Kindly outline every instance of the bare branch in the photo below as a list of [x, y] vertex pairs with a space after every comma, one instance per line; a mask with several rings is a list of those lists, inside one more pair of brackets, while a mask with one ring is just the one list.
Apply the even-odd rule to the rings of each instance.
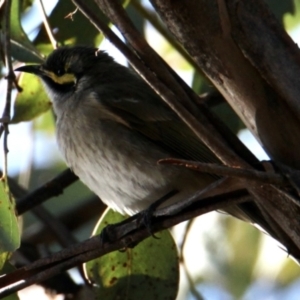
[[[17, 270], [0, 278], [0, 297], [4, 297], [23, 288], [51, 277], [65, 270], [113, 251], [127, 247], [133, 244], [135, 245], [151, 235], [149, 231], [140, 220], [140, 213], [123, 222], [109, 227], [109, 241], [102, 236], [96, 236], [76, 245], [63, 250], [49, 257], [41, 259], [27, 266]], [[181, 222], [216, 209], [222, 209], [227, 206], [247, 201], [250, 198], [231, 195], [224, 195], [220, 196], [204, 199], [177, 215], [155, 218], [151, 222], [153, 233], [166, 229]]]
[[288, 185], [288, 180], [284, 177], [279, 174], [267, 172], [263, 172], [250, 169], [232, 168], [216, 164], [208, 163], [195, 162], [181, 159], [169, 158], [165, 158], [167, 159], [162, 159], [157, 162], [163, 164], [171, 164], [185, 167], [191, 169], [220, 176], [225, 176], [234, 177], [242, 179], [248, 179], [256, 181], [263, 183], [266, 183], [278, 185]]
[[38, 1], [41, 12], [42, 17], [44, 26], [48, 36], [51, 44], [52, 44], [53, 49], [56, 49], [57, 47], [57, 42], [53, 35], [51, 27], [49, 23], [49, 21], [47, 17], [43, 3], [43, 0], [40, 0]]
[[7, 69], [8, 67], [7, 84], [6, 101], [5, 105], [1, 120], [2, 122], [0, 129], [0, 137], [4, 131], [3, 145], [4, 149], [4, 154], [3, 172], [2, 177], [6, 183], [7, 177], [7, 162], [8, 146], [7, 142], [9, 131], [8, 125], [10, 121], [11, 117], [11, 95], [13, 84], [15, 81], [15, 75], [13, 71], [11, 56], [10, 35], [10, 20], [11, 0], [5, 1], [5, 58], [5, 62]]
[[18, 200], [16, 208], [19, 215], [20, 215], [38, 205], [52, 197], [61, 194], [65, 188], [75, 182], [79, 178], [69, 169], [67, 169], [52, 180], [48, 182], [39, 188], [27, 195]]

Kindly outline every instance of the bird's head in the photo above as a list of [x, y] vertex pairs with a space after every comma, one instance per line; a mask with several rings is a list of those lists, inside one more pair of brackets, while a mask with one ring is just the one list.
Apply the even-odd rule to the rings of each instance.
[[64, 95], [74, 92], [79, 81], [83, 78], [90, 78], [89, 82], [93, 82], [93, 77], [96, 77], [97, 73], [101, 72], [101, 67], [99, 71], [99, 64], [111, 63], [114, 60], [104, 52], [92, 47], [78, 46], [73, 47], [62, 47], [55, 50], [50, 54], [43, 64], [37, 65], [27, 65], [16, 69], [15, 71], [30, 73], [36, 75], [41, 78], [41, 79], [45, 85], [50, 96], [54, 101]]

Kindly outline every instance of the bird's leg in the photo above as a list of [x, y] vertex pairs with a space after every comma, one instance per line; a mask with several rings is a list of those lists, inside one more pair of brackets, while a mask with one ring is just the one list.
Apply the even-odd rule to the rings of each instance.
[[152, 222], [153, 214], [160, 205], [161, 205], [172, 197], [179, 192], [178, 190], [174, 189], [153, 203], [145, 210], [140, 213], [140, 221], [143, 222], [144, 226], [145, 226], [150, 234], [155, 238], [158, 238], [153, 234], [152, 227]]

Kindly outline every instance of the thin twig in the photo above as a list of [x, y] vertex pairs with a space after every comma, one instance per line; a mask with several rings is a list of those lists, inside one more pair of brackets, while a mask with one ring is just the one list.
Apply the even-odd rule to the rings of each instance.
[[279, 185], [285, 185], [289, 183], [287, 179], [283, 176], [279, 174], [259, 171], [251, 169], [246, 169], [229, 167], [221, 165], [211, 163], [207, 163], [197, 162], [187, 160], [172, 158], [165, 158], [167, 159], [162, 159], [157, 162], [163, 164], [169, 164], [181, 166], [201, 172], [208, 173], [220, 176], [225, 176], [234, 177], [253, 180], [258, 182]]
[[183, 268], [189, 284], [191, 294], [193, 295], [195, 299], [200, 300], [204, 300], [204, 299], [197, 289], [195, 288], [195, 284], [193, 281], [186, 264], [185, 261], [184, 254], [184, 250], [186, 243], [188, 234], [195, 220], [196, 219], [192, 219], [188, 221], [183, 238], [182, 245], [181, 243], [180, 250], [180, 262]]
[[77, 13], [78, 9], [78, 6], [73, 12], [71, 12], [64, 17], [65, 19], [69, 19], [68, 18], [72, 20], [73, 22], [73, 16]]
[[8, 74], [6, 78], [7, 80], [7, 84], [6, 101], [2, 117], [2, 122], [0, 132], [0, 137], [4, 131], [3, 147], [4, 149], [4, 154], [3, 170], [2, 179], [7, 183], [7, 164], [8, 144], [9, 124], [11, 117], [11, 96], [14, 80], [15, 82], [15, 75], [13, 71], [11, 56], [10, 33], [10, 20], [11, 0], [7, 0], [5, 4], [5, 23], [4, 27], [5, 33], [5, 64], [8, 69]]
[[57, 47], [57, 42], [53, 35], [50, 24], [49, 25], [48, 17], [47, 17], [43, 3], [43, 2], [44, 1], [40, 0], [38, 1], [41, 12], [43, 23], [51, 44], [52, 44], [53, 49], [56, 49]]
[[201, 199], [205, 199], [209, 197], [213, 197], [222, 196], [230, 198], [231, 197], [235, 198], [236, 196], [247, 198], [247, 201], [252, 201], [252, 200], [248, 193], [240, 181], [229, 182], [228, 178], [222, 178], [213, 182], [209, 185], [204, 188], [199, 190], [185, 198], [184, 201], [180, 201], [169, 206], [163, 207], [160, 209], [153, 212], [153, 216], [157, 217], [162, 216], [181, 214], [179, 213], [192, 205], [197, 202]]
[[49, 199], [54, 196], [61, 194], [65, 188], [75, 182], [79, 178], [69, 169], [67, 169], [53, 179], [34, 191], [25, 196], [18, 200], [16, 208], [19, 215], [20, 215], [38, 205]]

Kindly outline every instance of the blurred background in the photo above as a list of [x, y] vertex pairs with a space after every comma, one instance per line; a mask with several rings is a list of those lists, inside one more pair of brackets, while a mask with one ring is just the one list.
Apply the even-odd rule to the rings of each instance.
[[[249, 300], [253, 299], [261, 300], [299, 299], [300, 289], [300, 268], [275, 241], [252, 226], [224, 214], [213, 212], [177, 226], [172, 230], [182, 256], [180, 289], [178, 299], [202, 299], [225, 300], [238, 299]], [[66, 168], [59, 153], [55, 140], [55, 121], [52, 111], [48, 110], [31, 121], [17, 123], [10, 126], [8, 163], [9, 175], [26, 189], [33, 190], [54, 177]], [[147, 1], [131, 1], [127, 9], [136, 26], [144, 33], [150, 44], [186, 82], [200, 94], [213, 91], [213, 88], [194, 68], [170, 41], [154, 15], [152, 8]], [[43, 206], [61, 219], [79, 241], [86, 239], [90, 236], [103, 208], [99, 200], [80, 182], [76, 182], [61, 195], [46, 202]], [[70, 1], [43, 0], [43, 4], [55, 36], [63, 37], [66, 43], [71, 44], [75, 43], [86, 44], [98, 41], [100, 49], [105, 50], [119, 62], [126, 65], [126, 60], [107, 40], [103, 40], [101, 35], [94, 33], [93, 37], [80, 38], [84, 33], [82, 28], [75, 27], [75, 23], [60, 17], [75, 9]], [[44, 31], [40, 0], [21, 0], [22, 26], [34, 44], [45, 53], [51, 51], [52, 47]], [[23, 215], [23, 243], [35, 243], [41, 251], [58, 250], [61, 246], [55, 242], [55, 238], [35, 214], [28, 212]], [[300, 0], [270, 0], [266, 1], [296, 43], [300, 42]], [[264, 151], [249, 132], [226, 104], [220, 104], [213, 108], [218, 114], [260, 160], [268, 159]], [[19, 293], [21, 299], [63, 299], [60, 295], [46, 295], [42, 288], [29, 288]], [[1, 105], [5, 105], [6, 81], [2, 78], [0, 85]], [[75, 271], [71, 274], [75, 280], [80, 280]], [[77, 31], [78, 35], [73, 34]]]

